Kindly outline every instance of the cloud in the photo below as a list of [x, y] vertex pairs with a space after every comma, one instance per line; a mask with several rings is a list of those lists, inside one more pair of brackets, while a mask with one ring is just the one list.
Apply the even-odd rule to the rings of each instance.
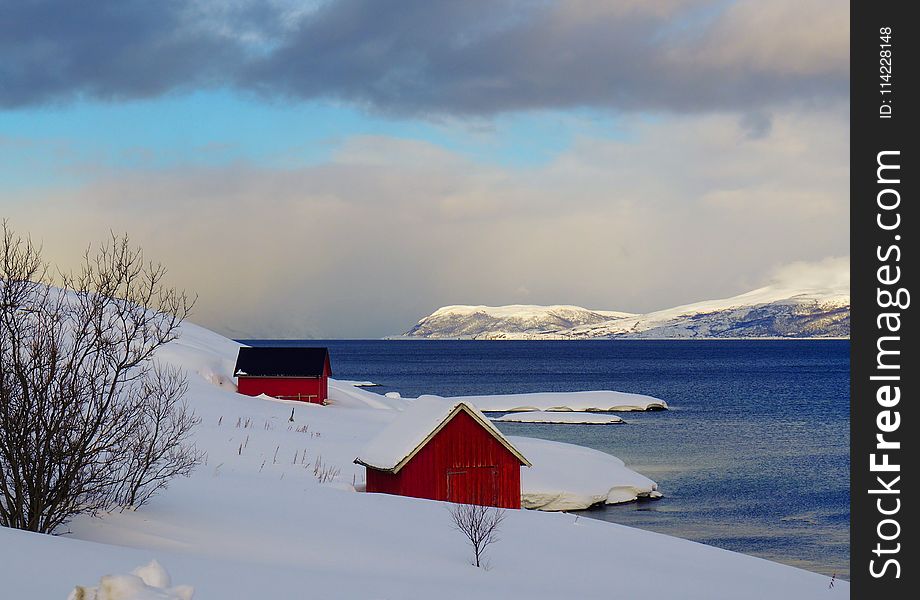
[[750, 112], [793, 102], [845, 101], [848, 93], [848, 5], [834, 0], [739, 0], [727, 3], [714, 0], [601, 1], [501, 0], [450, 2], [410, 0], [394, 5], [374, 0], [343, 0], [309, 3], [304, 8], [285, 1], [183, 2], [33, 0], [6, 4], [0, 26], [0, 82], [0, 107], [26, 106], [85, 97], [110, 100], [159, 96], [170, 92], [221, 86], [288, 100], [333, 99], [391, 114], [418, 116], [478, 116], [523, 110], [586, 107], [617, 110], [685, 112], [719, 110]]
[[849, 290], [850, 284], [850, 262], [849, 257], [829, 257], [822, 260], [812, 262], [798, 261], [777, 267], [770, 276], [770, 283], [779, 287], [794, 289], [816, 289]]
[[0, 108], [71, 101], [83, 97], [107, 100], [158, 96], [173, 91], [217, 84], [226, 80], [228, 66], [244, 59], [241, 45], [205, 24], [203, 19], [193, 17], [189, 3], [175, 1], [149, 2], [142, 0], [95, 0], [91, 2], [73, 2], [66, 0], [28, 0], [21, 2], [4, 2], [0, 20], [0, 53], [4, 58], [0, 66]]
[[740, 122], [741, 127], [746, 130], [748, 139], [758, 139], [769, 135], [772, 128], [772, 117], [768, 114], [761, 112], [748, 112], [743, 115]]
[[449, 304], [559, 303], [643, 312], [706, 298], [731, 296], [762, 285], [774, 275], [774, 265], [848, 254], [847, 112], [827, 110], [774, 113], [770, 135], [752, 140], [735, 115], [667, 117], [624, 124], [624, 140], [580, 137], [553, 162], [535, 169], [487, 164], [429, 143], [382, 136], [352, 136], [324, 163], [294, 168], [275, 168], [246, 163], [112, 171], [99, 166], [82, 186], [59, 189], [0, 190], [0, 203], [16, 228], [42, 240], [50, 259], [65, 264], [73, 260], [88, 241], [105, 237], [107, 230], [126, 231], [153, 256], [169, 265], [174, 282], [201, 295], [195, 321], [237, 336], [380, 336], [401, 331], [438, 306]]

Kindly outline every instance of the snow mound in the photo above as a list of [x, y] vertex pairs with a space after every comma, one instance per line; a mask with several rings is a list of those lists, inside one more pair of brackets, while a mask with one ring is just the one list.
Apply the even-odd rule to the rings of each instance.
[[548, 511], [565, 511], [586, 509], [597, 504], [614, 504], [634, 501], [640, 498], [661, 498], [654, 481], [626, 467], [623, 461], [616, 457], [599, 451], [579, 446], [523, 437], [510, 437], [514, 444], [532, 460], [533, 468], [522, 470], [522, 504], [524, 508]]
[[236, 392], [237, 388], [232, 374], [238, 352], [242, 345], [204, 328], [186, 321], [181, 325], [180, 336], [157, 351], [156, 360], [177, 366], [187, 373], [196, 375], [213, 386], [229, 392]]
[[620, 424], [626, 422], [621, 418], [614, 415], [593, 413], [575, 412], [559, 412], [531, 411], [527, 412], [516, 412], [492, 419], [493, 421], [502, 422], [531, 423], [560, 424]]
[[643, 411], [668, 409], [666, 401], [654, 397], [640, 394], [612, 391], [585, 391], [583, 392], [547, 392], [499, 395], [454, 397], [453, 399], [471, 403], [484, 412], [524, 412], [537, 411], [566, 412], [570, 411], [603, 412]]
[[328, 400], [329, 404], [344, 408], [391, 410], [402, 410], [408, 404], [405, 400], [375, 393], [355, 386], [350, 381], [341, 381], [330, 378], [328, 386]]
[[148, 564], [133, 570], [130, 574], [114, 575], [105, 575], [100, 580], [98, 586], [92, 587], [76, 586], [69, 596], [67, 600], [192, 600], [195, 591], [192, 587], [184, 585], [173, 587], [169, 574], [155, 559]]

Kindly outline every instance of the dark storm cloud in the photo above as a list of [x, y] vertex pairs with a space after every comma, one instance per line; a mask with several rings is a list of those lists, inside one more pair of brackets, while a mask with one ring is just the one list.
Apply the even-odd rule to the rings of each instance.
[[412, 115], [485, 115], [514, 110], [580, 107], [674, 111], [745, 110], [788, 101], [845, 97], [847, 89], [848, 8], [832, 0], [711, 2], [707, 0], [536, 1], [500, 0], [458, 2], [334, 0], [303, 9], [283, 0], [270, 3], [92, 2], [8, 2], [0, 18], [0, 105], [15, 106], [58, 100], [80, 94], [105, 98], [152, 96], [177, 88], [226, 85], [292, 99], [332, 98], [390, 113]]
[[[837, 58], [797, 52], [797, 30], [770, 27], [783, 16], [743, 6], [718, 11], [705, 3], [622, 2], [615, 5], [599, 2], [479, 2], [437, 3], [415, 0], [400, 3], [398, 12], [390, 4], [366, 0], [330, 3], [301, 23], [275, 52], [248, 67], [241, 82], [271, 94], [281, 92], [296, 97], [331, 95], [396, 112], [483, 114], [513, 110], [586, 106], [644, 110], [696, 110], [745, 108], [790, 99], [846, 94], [847, 58], [844, 32], [825, 32], [812, 20], [811, 36], [832, 36], [830, 43], [842, 51]], [[776, 52], [777, 46], [790, 43], [789, 52]], [[824, 6], [845, 14], [845, 6]], [[788, 19], [797, 18], [789, 2]], [[765, 48], [763, 37], [774, 37]]]
[[242, 63], [244, 49], [237, 41], [203, 24], [191, 11], [188, 3], [174, 0], [93, 0], [82, 2], [71, 0], [0, 0], [0, 107], [14, 107], [70, 100], [79, 96], [109, 100], [157, 96], [177, 88], [194, 88], [226, 80], [232, 65]]

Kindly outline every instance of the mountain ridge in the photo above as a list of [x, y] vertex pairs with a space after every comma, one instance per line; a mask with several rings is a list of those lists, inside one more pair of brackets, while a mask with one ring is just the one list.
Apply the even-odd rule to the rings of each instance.
[[432, 339], [556, 339], [637, 338], [671, 339], [770, 338], [849, 338], [850, 297], [848, 288], [791, 288], [772, 284], [733, 297], [698, 302], [641, 314], [618, 311], [588, 309], [572, 305], [508, 305], [495, 307], [482, 305], [451, 305], [442, 307], [418, 321], [413, 327], [399, 337]]

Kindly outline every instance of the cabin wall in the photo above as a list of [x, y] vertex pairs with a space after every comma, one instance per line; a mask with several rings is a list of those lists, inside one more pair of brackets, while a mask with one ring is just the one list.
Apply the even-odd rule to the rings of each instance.
[[330, 360], [328, 356], [327, 356], [324, 367], [323, 375], [320, 382], [320, 396], [324, 401], [328, 399], [328, 378], [332, 375]]
[[438, 500], [518, 509], [521, 505], [520, 461], [467, 413], [461, 411], [396, 474], [389, 473], [367, 468], [367, 491], [393, 494]]
[[239, 376], [238, 381], [238, 393], [253, 396], [264, 394], [277, 398], [291, 400], [297, 400], [314, 403], [322, 403], [328, 398], [328, 377], [298, 378], [287, 378], [251, 377]]

